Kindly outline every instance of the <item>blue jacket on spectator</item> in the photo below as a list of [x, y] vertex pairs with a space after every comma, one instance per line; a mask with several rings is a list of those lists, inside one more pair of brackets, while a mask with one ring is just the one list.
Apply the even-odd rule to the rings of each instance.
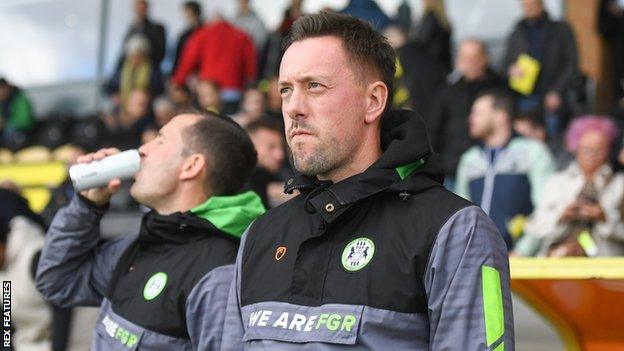
[[478, 145], [472, 147], [462, 155], [458, 168], [456, 183], [456, 193], [480, 206], [493, 220], [506, 241], [509, 250], [513, 247], [513, 240], [508, 229], [508, 223], [517, 215], [530, 215], [542, 189], [549, 177], [555, 170], [555, 163], [546, 145], [538, 141], [519, 137], [512, 137], [507, 144], [502, 147], [493, 149]]

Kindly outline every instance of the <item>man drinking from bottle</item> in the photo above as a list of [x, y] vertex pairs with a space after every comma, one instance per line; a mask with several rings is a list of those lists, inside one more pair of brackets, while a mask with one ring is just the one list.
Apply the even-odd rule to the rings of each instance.
[[[175, 117], [159, 131], [157, 138], [139, 148], [141, 163], [130, 191], [133, 198], [153, 210], [143, 217], [139, 233], [102, 242], [99, 237], [99, 225], [112, 195], [119, 190], [120, 179], [113, 179], [104, 187], [86, 190], [76, 195], [68, 206], [58, 211], [49, 229], [39, 263], [36, 278], [37, 287], [48, 300], [61, 306], [100, 305], [101, 309], [92, 339], [92, 350], [210, 350], [219, 348], [220, 344], [227, 296], [240, 236], [249, 223], [265, 211], [255, 192], [240, 192], [257, 161], [252, 143], [243, 130], [234, 124], [214, 116], [184, 114]], [[78, 158], [78, 163], [88, 163], [118, 153], [117, 149], [104, 149]]]

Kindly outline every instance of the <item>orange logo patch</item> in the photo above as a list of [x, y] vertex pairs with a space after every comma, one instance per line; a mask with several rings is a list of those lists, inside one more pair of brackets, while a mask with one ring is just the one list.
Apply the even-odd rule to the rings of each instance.
[[286, 253], [287, 249], [285, 246], [279, 246], [276, 251], [275, 254], [275, 260], [278, 261], [282, 259]]

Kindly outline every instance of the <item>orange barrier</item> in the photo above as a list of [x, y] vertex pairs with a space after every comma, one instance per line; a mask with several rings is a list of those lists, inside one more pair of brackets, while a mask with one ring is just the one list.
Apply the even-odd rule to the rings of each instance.
[[512, 289], [555, 327], [564, 342], [567, 350], [603, 351], [624, 350], [624, 258], [515, 258], [510, 258]]

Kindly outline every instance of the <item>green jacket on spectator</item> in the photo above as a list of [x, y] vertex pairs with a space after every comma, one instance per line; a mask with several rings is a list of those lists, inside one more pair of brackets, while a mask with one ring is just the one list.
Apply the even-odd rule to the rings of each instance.
[[5, 101], [0, 103], [0, 129], [15, 130], [28, 130], [33, 128], [35, 124], [35, 120], [33, 114], [33, 109], [30, 102], [23, 92], [14, 88], [15, 89], [9, 98]]

